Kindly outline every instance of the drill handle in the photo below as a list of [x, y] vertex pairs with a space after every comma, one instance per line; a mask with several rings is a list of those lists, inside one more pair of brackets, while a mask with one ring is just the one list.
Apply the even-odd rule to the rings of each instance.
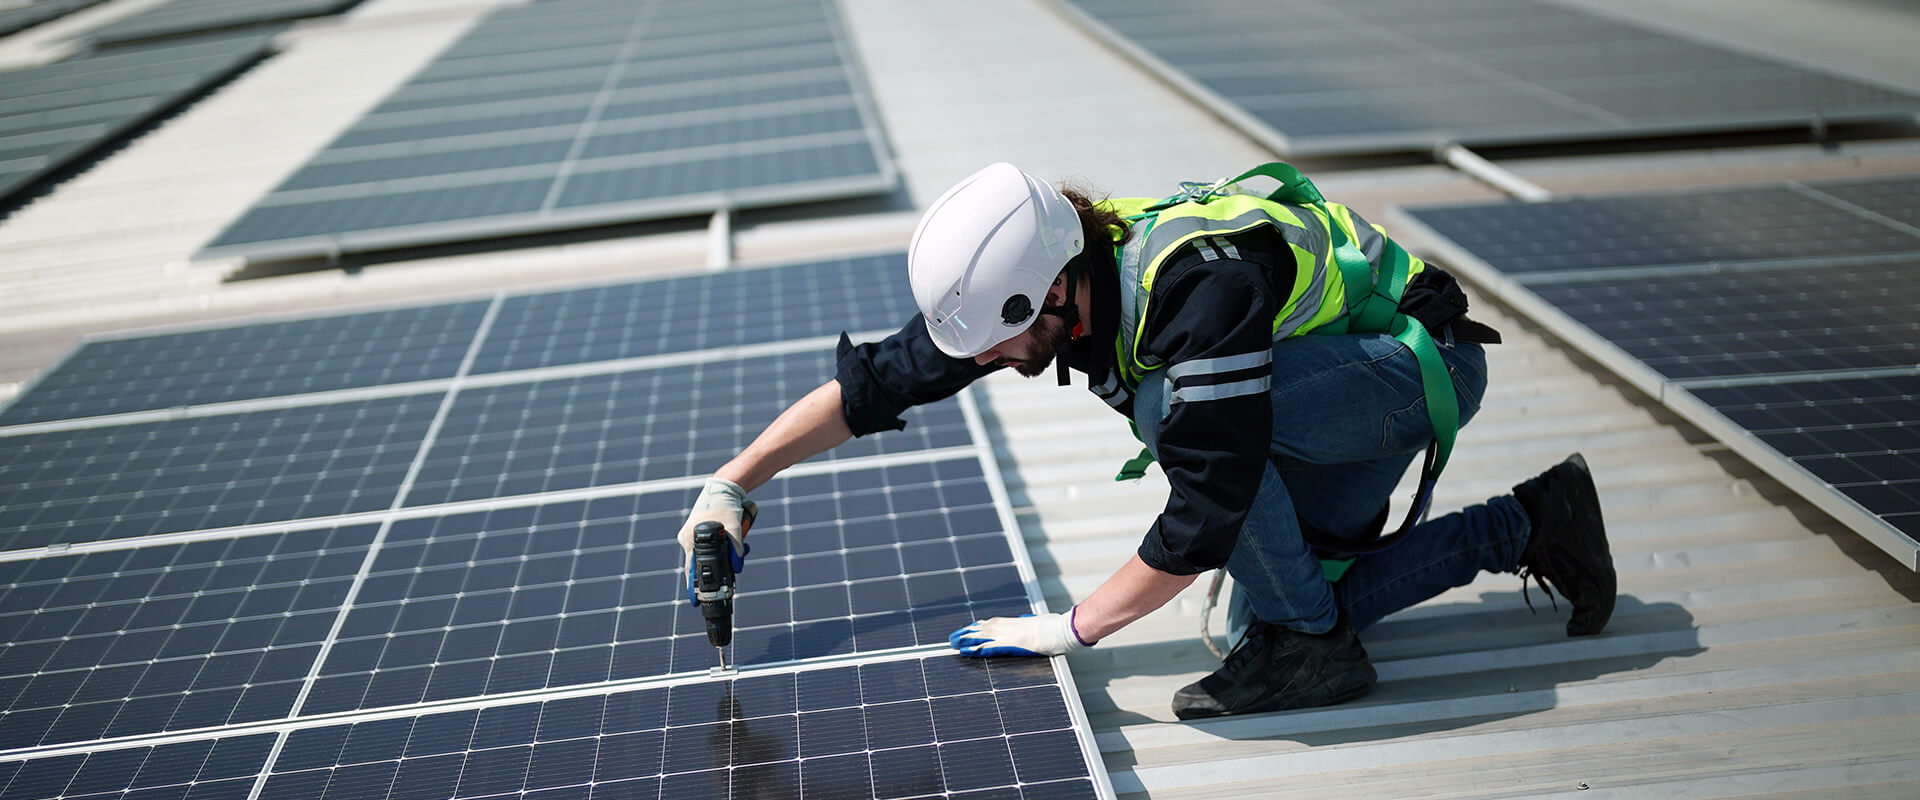
[[710, 521], [701, 523], [695, 527], [691, 583], [697, 600], [701, 602], [730, 600], [733, 594], [734, 572], [730, 555], [731, 541], [723, 526], [717, 522]]

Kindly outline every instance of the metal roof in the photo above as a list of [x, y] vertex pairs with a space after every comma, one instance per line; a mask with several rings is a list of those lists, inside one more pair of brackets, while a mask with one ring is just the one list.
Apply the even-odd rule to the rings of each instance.
[[[1490, 349], [1492, 383], [1482, 414], [1464, 431], [1438, 501], [1443, 510], [1494, 495], [1577, 449], [1596, 469], [1621, 574], [1621, 606], [1605, 636], [1569, 641], [1551, 608], [1529, 614], [1512, 576], [1488, 576], [1382, 622], [1362, 635], [1383, 679], [1374, 694], [1345, 706], [1190, 724], [1172, 722], [1170, 694], [1214, 666], [1198, 640], [1198, 590], [1069, 661], [1121, 797], [1737, 797], [1915, 797], [1920, 783], [1920, 578], [1632, 388], [1491, 303], [1474, 312], [1503, 330], [1508, 343]], [[189, 263], [188, 254], [456, 36], [491, 3], [474, 0], [369, 0], [343, 19], [303, 25], [283, 38], [283, 53], [0, 222], [0, 393], [46, 366], [83, 333], [187, 321], [488, 293], [500, 287], [573, 282], [700, 265], [709, 247], [702, 229], [666, 226], [641, 237], [426, 258], [416, 261], [227, 283], [232, 263]], [[967, 4], [842, 0], [911, 204], [922, 207], [953, 181], [995, 159], [1124, 194], [1156, 192], [1180, 179], [1215, 177], [1271, 156], [1034, 0], [985, 0]], [[1165, 495], [1156, 473], [1138, 484], [1112, 482], [1112, 473], [1136, 448], [1122, 423], [1085, 391], [1000, 375], [985, 383], [981, 405], [1044, 590], [1055, 609], [1085, 596], [1131, 553]], [[1654, 0], [1582, 4], [1913, 89], [1920, 86], [1920, 62], [1903, 43], [1920, 36], [1920, 14], [1896, 4], [1830, 0], [1704, 0], [1675, 9]], [[1539, 159], [1502, 165], [1558, 193], [1891, 173], [1920, 167], [1920, 143], [1901, 141]], [[772, 213], [736, 221], [735, 254], [746, 261], [903, 243], [914, 225], [911, 210], [859, 207], [836, 219]], [[1493, 190], [1441, 167], [1384, 165], [1358, 171], [1304, 163], [1328, 194], [1383, 222], [1388, 204], [1493, 198]]]

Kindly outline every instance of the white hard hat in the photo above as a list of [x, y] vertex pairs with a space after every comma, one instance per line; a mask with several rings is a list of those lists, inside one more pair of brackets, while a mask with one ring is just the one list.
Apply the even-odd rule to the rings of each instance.
[[908, 265], [911, 288], [932, 339], [943, 353], [960, 358], [972, 358], [1021, 333], [1032, 323], [1053, 280], [1071, 258], [1083, 252], [1084, 238], [1078, 215], [1069, 201], [1049, 184], [1005, 163], [995, 163], [964, 179], [935, 201], [920, 221], [909, 248]]

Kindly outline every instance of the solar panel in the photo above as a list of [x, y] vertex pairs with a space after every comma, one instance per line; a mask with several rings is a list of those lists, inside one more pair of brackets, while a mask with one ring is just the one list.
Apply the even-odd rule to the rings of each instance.
[[[90, 342], [21, 396], [0, 435], [0, 625], [0, 798], [134, 796], [331, 798], [801, 796], [1110, 797], [1068, 676], [1052, 660], [980, 662], [951, 655], [945, 636], [970, 620], [1033, 611], [1032, 579], [967, 396], [924, 406], [907, 432], [859, 439], [760, 486], [752, 555], [740, 577], [726, 674], [684, 592], [676, 533], [698, 484], [786, 406], [833, 374], [833, 353], [821, 337], [843, 327], [891, 327], [902, 257], [895, 254], [387, 311]], [[157, 771], [145, 746], [191, 744]], [[234, 724], [271, 732], [238, 744]], [[176, 410], [101, 417], [158, 403]]]
[[1920, 325], [1910, 313], [1920, 302], [1913, 277], [1920, 263], [1920, 176], [1904, 176], [1555, 200], [1525, 204], [1474, 204], [1395, 211], [1404, 222], [1434, 235], [1447, 264], [1529, 313], [1914, 569], [1920, 569], [1920, 458], [1907, 430], [1920, 425], [1920, 402], [1913, 399], [1920, 354]]
[[103, 0], [30, 0], [26, 4], [0, 8], [0, 36], [6, 36], [103, 2]]
[[0, 551], [382, 510], [390, 507], [444, 394], [430, 394], [7, 437], [0, 449]]
[[12, 800], [98, 800], [102, 798], [191, 798], [195, 800], [245, 800], [264, 767], [275, 738], [271, 733], [81, 753], [65, 754], [12, 762], [0, 762], [0, 796]]
[[187, 43], [85, 54], [43, 66], [0, 73], [0, 197], [9, 194], [89, 153], [99, 146], [176, 107], [201, 92], [243, 70], [267, 55], [270, 39], [250, 36], [195, 40]]
[[1696, 396], [1794, 462], [1907, 535], [1920, 539], [1920, 375], [1908, 375], [1691, 389]]
[[208, 244], [201, 255], [281, 258], [452, 241], [884, 192], [896, 182], [831, 0], [630, 3], [625, 0], [553, 0], [494, 12]]
[[[1801, 187], [1772, 185], [1597, 197], [1572, 197], [1544, 203], [1500, 203], [1421, 208], [1409, 212], [1424, 224], [1471, 251], [1488, 264], [1522, 281], [1549, 273], [1575, 273], [1590, 270], [1767, 261], [1808, 260], [1883, 254], [1920, 254], [1920, 238], [1915, 232], [1831, 202], [1834, 198]], [[1914, 177], [1906, 177], [1899, 185], [1916, 186]]]
[[269, 2], [254, 0], [173, 0], [167, 3], [127, 17], [88, 32], [85, 38], [95, 46], [112, 45], [157, 38], [220, 31], [338, 13], [355, 5], [361, 0], [276, 0]]
[[350, 797], [368, 800], [523, 796], [528, 798], [901, 797], [911, 796], [1081, 798], [1098, 796], [1053, 666], [1047, 661], [976, 661], [942, 655], [695, 682], [641, 690], [304, 729], [290, 735], [260, 796], [264, 800]]
[[1540, 297], [1671, 380], [1892, 368], [1920, 364], [1920, 325], [1911, 312], [1920, 306], [1920, 258], [1892, 262], [1781, 269], [1652, 275], [1625, 279], [1596, 279], [1540, 284], [1533, 291]]
[[[812, 352], [470, 389], [460, 392], [406, 500], [409, 507], [708, 474], [724, 464], [787, 407], [833, 374], [831, 352]], [[915, 424], [893, 436], [860, 438], [814, 459], [835, 460], [970, 444], [958, 403], [947, 401], [915, 409]]]
[[0, 652], [0, 750], [277, 719], [287, 716], [359, 572], [378, 525], [347, 527], [0, 562], [0, 639], [8, 642]]
[[846, 331], [884, 330], [900, 324], [900, 308], [911, 308], [903, 252], [886, 255], [824, 260], [773, 269], [741, 270], [636, 283], [515, 296], [506, 300], [473, 367], [473, 373], [488, 373], [828, 336]]
[[1920, 229], [1920, 180], [1913, 176], [1894, 176], [1860, 180], [1821, 182], [1808, 185], [1821, 194], [1898, 224]]
[[1910, 120], [1920, 100], [1905, 92], [1741, 53], [1537, 0], [1474, 0], [1441, 5], [1414, 0], [1361, 0], [1332, 4], [1301, 0], [1265, 3], [1218, 1], [1171, 5], [1141, 0], [1055, 0], [1072, 17], [1273, 148], [1296, 154], [1337, 154], [1422, 150], [1448, 144], [1497, 145], [1803, 126], [1819, 121]]
[[[354, 603], [302, 713], [310, 715], [709, 670], [718, 663], [699, 615], [686, 604], [675, 537], [695, 492], [674, 491], [408, 520], [395, 523]], [[1028, 600], [978, 462], [969, 458], [778, 479], [754, 494], [762, 506], [748, 568], [739, 576], [732, 663], [753, 665], [945, 643], [947, 634], [979, 616], [1027, 613]]]
[[477, 301], [145, 336], [104, 339], [85, 343], [55, 369], [46, 374], [0, 414], [0, 426], [446, 378], [453, 376], [470, 347], [489, 303]]

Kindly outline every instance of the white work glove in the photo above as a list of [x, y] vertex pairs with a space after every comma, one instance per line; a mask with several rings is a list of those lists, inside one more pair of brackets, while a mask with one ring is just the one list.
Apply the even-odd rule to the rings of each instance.
[[745, 490], [733, 482], [711, 476], [706, 482], [678, 536], [679, 543], [683, 549], [683, 574], [687, 577], [689, 602], [693, 602], [692, 565], [695, 527], [704, 522], [712, 521], [721, 523], [731, 541], [730, 560], [733, 571], [737, 574], [743, 570], [745, 556], [750, 552], [745, 537], [757, 514], [757, 504], [745, 498]]
[[1091, 646], [1079, 637], [1074, 628], [1073, 619], [1077, 607], [1064, 614], [1054, 613], [1016, 617], [999, 617], [973, 623], [950, 634], [950, 643], [961, 655], [971, 657], [1063, 655]]

